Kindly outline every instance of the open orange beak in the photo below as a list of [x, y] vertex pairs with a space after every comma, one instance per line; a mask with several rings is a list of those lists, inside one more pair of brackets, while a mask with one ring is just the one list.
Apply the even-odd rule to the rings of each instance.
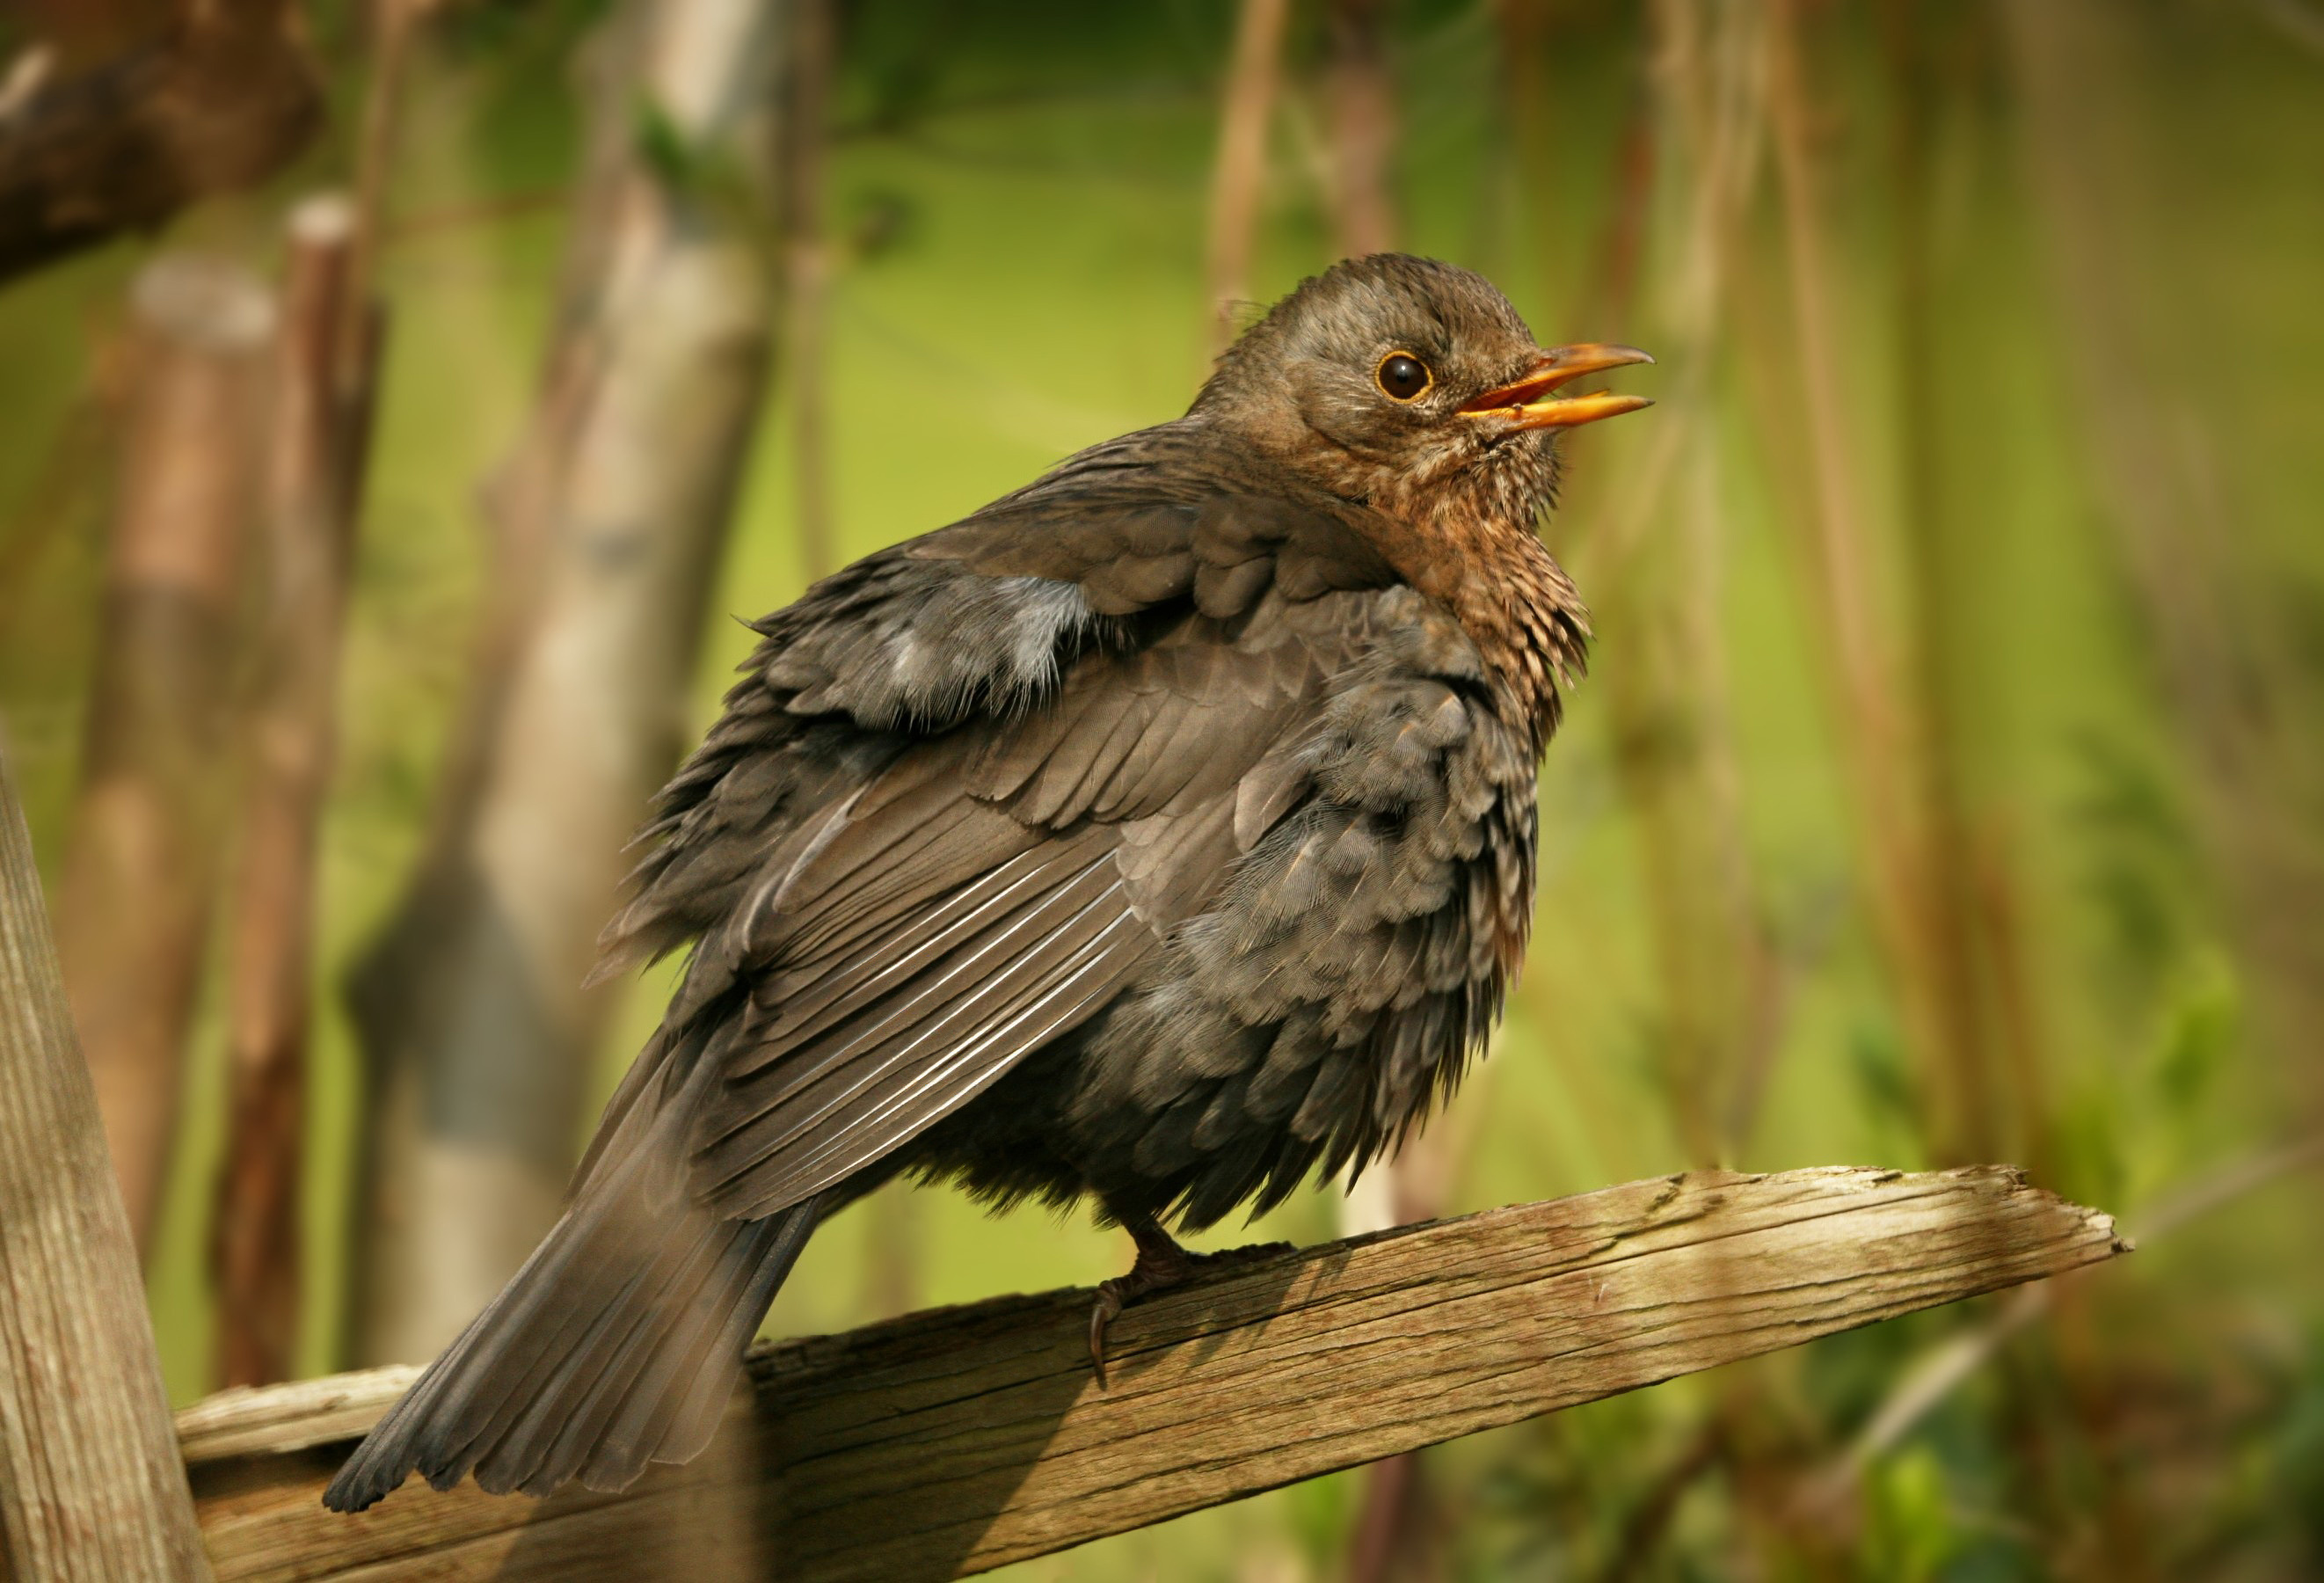
[[1457, 409], [1465, 416], [1504, 419], [1511, 430], [1571, 427], [1635, 411], [1654, 404], [1648, 397], [1605, 393], [1556, 398], [1548, 393], [1573, 380], [1614, 367], [1654, 363], [1654, 357], [1637, 348], [1614, 344], [1583, 343], [1543, 351], [1535, 365], [1519, 379], [1476, 396]]

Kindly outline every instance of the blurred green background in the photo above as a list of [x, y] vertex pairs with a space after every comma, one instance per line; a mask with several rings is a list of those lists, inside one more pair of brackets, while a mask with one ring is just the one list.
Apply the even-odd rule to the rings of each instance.
[[[1567, 497], [1545, 531], [1595, 611], [1593, 668], [1544, 765], [1540, 915], [1526, 976], [1492, 1056], [1423, 1144], [1425, 1208], [1448, 1214], [1689, 1167], [2018, 1161], [2043, 1185], [2115, 1212], [2141, 1251], [2032, 1305], [2006, 1293], [1428, 1451], [1396, 1575], [1453, 1578], [2292, 1578], [2324, 1575], [2324, 1276], [2314, 1147], [2324, 1107], [2324, 10], [2304, 0], [1760, 5], [1400, 2], [1381, 9], [1397, 245], [1483, 271], [1547, 342], [1602, 338], [1651, 348], [1654, 412], [1572, 438]], [[835, 548], [848, 557], [949, 522], [1086, 444], [1182, 412], [1213, 350], [1204, 263], [1232, 5], [1178, 0], [1123, 8], [875, 0], [841, 8], [828, 179], [827, 463]], [[477, 486], [513, 445], [534, 393], [581, 153], [573, 63], [598, 7], [450, 5], [420, 32], [404, 96], [379, 275], [394, 318], [346, 634], [338, 760], [324, 832], [300, 1365], [339, 1367], [360, 1083], [339, 984], [402, 888], [423, 837], [489, 574]], [[51, 875], [67, 839], [98, 618], [111, 449], [102, 357], [150, 239], [83, 256], [0, 291], [0, 717]], [[770, 1334], [842, 1328], [901, 1308], [1100, 1279], [1124, 1264], [1120, 1235], [927, 1192], [858, 1210], [821, 1235], [775, 1306]], [[1364, 1476], [1346, 1474], [1027, 1565], [1012, 1578], [1292, 1579], [1342, 1578]], [[1298, 0], [1284, 40], [1248, 292], [1266, 302], [1336, 257], [1329, 7]], [[224, 1135], [220, 1016], [206, 993], [150, 1292], [174, 1401], [213, 1388], [207, 1224]], [[804, 587], [789, 365], [778, 340], [773, 386], [717, 579], [693, 703], [698, 728], [751, 640], [740, 625]], [[206, 203], [165, 238], [267, 264], [286, 199], [346, 176], [354, 116], [339, 108], [318, 145], [261, 191]], [[319, 6], [314, 36], [341, 101], [359, 102], [372, 63], [354, 12]], [[668, 968], [624, 991], [595, 1090], [606, 1091], [659, 1012]], [[1863, 1438], [1905, 1383], [1945, 1357], [1966, 1365], [1900, 1427]], [[1334, 1236], [1339, 1195], [1319, 1190], [1248, 1236]]]

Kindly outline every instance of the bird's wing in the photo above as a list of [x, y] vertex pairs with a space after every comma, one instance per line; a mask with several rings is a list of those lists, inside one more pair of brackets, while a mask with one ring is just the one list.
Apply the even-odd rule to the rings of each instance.
[[[1177, 498], [1125, 486], [1063, 500], [1012, 503], [857, 568], [777, 619], [724, 719], [664, 800], [665, 837], [614, 939], [658, 949], [689, 932], [700, 940], [670, 1021], [611, 1106], [592, 1161], [682, 1087], [695, 1095], [696, 1189], [727, 1215], [757, 1217], [803, 1201], [884, 1156], [989, 1086], [1025, 1055], [1103, 1007], [1225, 878], [1293, 776], [1286, 756], [1314, 722], [1327, 683], [1370, 640], [1365, 586], [1389, 580], [1377, 557], [1342, 524], [1274, 499], [1210, 487]], [[724, 1080], [703, 1088], [668, 1053], [706, 1046], [676, 1032], [704, 1015], [739, 1021], [734, 1037], [718, 1040]]]
[[1101, 1009], [1160, 951], [1171, 927], [1197, 912], [1225, 881], [1242, 846], [1235, 826], [1244, 784], [1268, 782], [1275, 754], [1312, 722], [1330, 674], [1346, 662], [1344, 621], [1316, 633], [1277, 618], [1257, 637], [1193, 612], [1144, 648], [1083, 655], [1051, 701], [1009, 722], [990, 722], [907, 753], [838, 818], [794, 871], [768, 875], [723, 929], [716, 947], [737, 957], [749, 988], [744, 1029], [696, 1129], [699, 1187], [734, 1214], [761, 1215], [803, 1200], [887, 1154], [997, 1079], [1025, 1055]]

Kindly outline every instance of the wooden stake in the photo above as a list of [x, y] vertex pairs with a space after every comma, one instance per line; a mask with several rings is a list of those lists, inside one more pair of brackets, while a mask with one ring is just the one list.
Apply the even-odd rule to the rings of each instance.
[[1390, 168], [1397, 136], [1397, 92], [1388, 66], [1383, 0], [1331, 0], [1326, 15], [1327, 59], [1325, 77], [1329, 200], [1338, 249], [1342, 256], [1357, 256], [1388, 250], [1396, 245], [1398, 230]]
[[[378, 316], [356, 312], [348, 298], [357, 228], [352, 206], [328, 196], [303, 203], [290, 218], [282, 331], [276, 365], [266, 519], [267, 613], [257, 697], [247, 726], [251, 752], [229, 941], [229, 1137], [213, 1226], [212, 1264], [219, 1298], [218, 1371], [224, 1384], [255, 1384], [289, 1377], [297, 1337], [300, 1271], [299, 1212], [317, 881], [317, 840], [334, 756], [336, 682], [359, 478], [369, 417]], [[339, 348], [348, 317], [368, 326], [352, 384], [343, 384]]]
[[78, 1052], [22, 810], [0, 753], [0, 1577], [33, 1580], [120, 1579], [122, 1583], [206, 1577], [198, 1535], [174, 1440], [129, 1226], [99, 1125], [95, 1090]]
[[1250, 268], [1266, 170], [1267, 139], [1277, 84], [1282, 42], [1288, 14], [1288, 0], [1242, 0], [1224, 100], [1212, 183], [1205, 278], [1211, 316], [1209, 343], [1213, 353], [1233, 338], [1233, 306], [1248, 294]]
[[785, 236], [788, 384], [798, 534], [806, 578], [818, 580], [837, 568], [837, 551], [831, 499], [826, 352], [834, 260], [826, 212], [830, 93], [836, 67], [836, 24], [832, 0], [793, 0], [789, 60], [788, 64], [780, 198]]
[[100, 648], [88, 709], [81, 780], [61, 886], [59, 939], [77, 1025], [91, 1071], [139, 1247], [147, 1247], [178, 1121], [182, 1061], [217, 879], [232, 677], [258, 469], [254, 437], [263, 423], [266, 349], [275, 329], [272, 300], [254, 276], [226, 263], [173, 255], [140, 275], [132, 301], [137, 340], [119, 500], [111, 531]]

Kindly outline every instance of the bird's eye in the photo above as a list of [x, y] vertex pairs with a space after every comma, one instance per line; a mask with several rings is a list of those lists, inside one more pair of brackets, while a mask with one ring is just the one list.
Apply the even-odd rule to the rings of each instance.
[[1413, 402], [1427, 391], [1433, 382], [1430, 369], [1409, 352], [1397, 351], [1383, 358], [1376, 370], [1376, 382], [1385, 393], [1399, 402]]

